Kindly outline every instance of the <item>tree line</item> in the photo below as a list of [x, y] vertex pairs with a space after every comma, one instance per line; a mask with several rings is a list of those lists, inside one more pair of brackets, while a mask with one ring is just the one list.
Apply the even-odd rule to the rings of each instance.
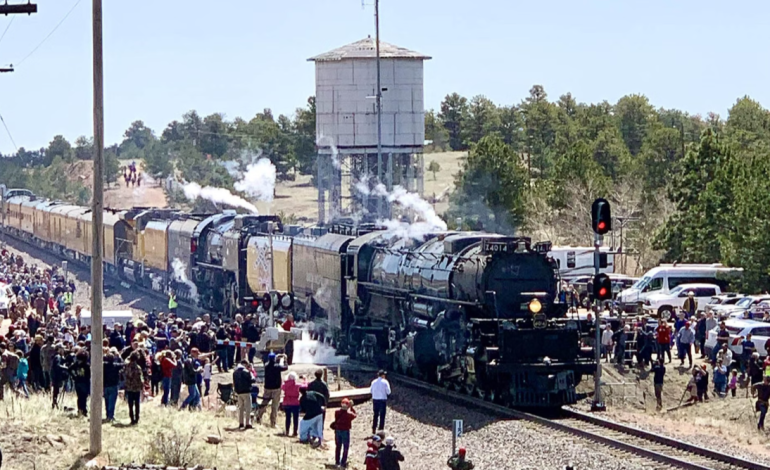
[[[447, 221], [460, 216], [467, 226], [483, 226], [488, 230], [530, 234], [537, 239], [549, 239], [557, 244], [591, 245], [590, 204], [597, 197], [607, 197], [613, 204], [613, 215], [618, 218], [609, 244], [622, 248], [637, 274], [663, 261], [722, 263], [746, 269], [740, 288], [752, 292], [770, 290], [770, 244], [766, 241], [770, 220], [770, 112], [749, 97], [739, 98], [730, 109], [725, 120], [713, 112], [704, 117], [673, 109], [655, 108], [644, 95], [626, 95], [613, 104], [606, 102], [592, 104], [580, 103], [569, 93], [551, 101], [542, 86], [533, 86], [527, 98], [517, 105], [499, 106], [481, 95], [468, 99], [457, 94], [446, 95], [438, 111], [426, 112], [426, 136], [435, 150], [468, 150], [468, 155], [456, 177], [456, 189], [451, 198]], [[622, 240], [618, 230], [624, 227]]]
[[[202, 184], [232, 189], [234, 170], [241, 169], [257, 157], [268, 157], [276, 166], [279, 180], [293, 179], [297, 173], [313, 173], [315, 166], [315, 98], [310, 96], [305, 107], [297, 109], [293, 116], [280, 115], [276, 118], [270, 109], [263, 110], [248, 121], [241, 118], [228, 121], [222, 113], [216, 113], [203, 117], [194, 110], [171, 122], [158, 134], [139, 120], [133, 122], [125, 132], [121, 142], [105, 148], [105, 178], [108, 183], [116, 182], [120, 173], [120, 160], [144, 161], [147, 173], [154, 178], [165, 178], [171, 175]], [[10, 187], [26, 187], [43, 196], [59, 198], [86, 204], [91, 196], [89, 189], [75, 177], [62, 178], [74, 162], [93, 159], [93, 139], [83, 136], [76, 139], [74, 145], [61, 135], [56, 135], [47, 147], [31, 151], [21, 148], [15, 153], [0, 159], [1, 181]]]
[[[725, 119], [714, 113], [701, 116], [674, 109], [655, 108], [644, 95], [626, 95], [614, 103], [581, 103], [568, 92], [554, 100], [537, 84], [519, 104], [499, 105], [481, 95], [469, 99], [456, 93], [448, 94], [437, 109], [425, 113], [426, 151], [462, 151], [468, 153], [455, 177], [455, 191], [451, 194], [449, 210], [443, 216], [452, 226], [459, 217], [465, 226], [507, 233], [520, 233], [559, 244], [592, 245], [589, 208], [594, 197], [607, 197], [613, 204], [613, 214], [619, 218], [609, 244], [622, 249], [627, 270], [640, 272], [662, 261], [721, 262], [746, 268], [745, 289], [762, 290], [770, 289], [770, 246], [762, 239], [770, 225], [770, 112], [748, 97], [738, 98]], [[292, 179], [298, 173], [313, 174], [315, 163], [315, 101], [313, 96], [291, 116], [275, 115], [267, 108], [250, 119], [227, 120], [220, 112], [203, 117], [192, 110], [157, 132], [136, 120], [125, 132], [122, 141], [105, 149], [107, 181], [117, 179], [120, 160], [144, 160], [146, 171], [156, 179], [174, 175], [189, 181], [233, 189], [232, 164], [244, 166], [258, 156], [269, 158], [276, 165], [279, 179]], [[0, 174], [8, 186], [27, 187], [43, 195], [83, 202], [91, 198], [88, 188], [75, 178], [60, 178], [68, 163], [92, 158], [93, 140], [81, 136], [71, 145], [63, 136], [55, 136], [48, 147], [31, 152], [22, 148], [0, 160]]]

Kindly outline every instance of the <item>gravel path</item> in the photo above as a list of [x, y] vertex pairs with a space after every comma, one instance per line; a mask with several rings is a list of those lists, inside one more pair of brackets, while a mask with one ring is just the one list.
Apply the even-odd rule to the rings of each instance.
[[[406, 464], [402, 468], [413, 470], [433, 470], [445, 467], [445, 463], [451, 453], [451, 428], [453, 419], [464, 419], [464, 434], [460, 439], [458, 445], [466, 448], [477, 469], [561, 469], [570, 464], [580, 469], [649, 469], [654, 467], [650, 462], [604, 447], [598, 447], [594, 443], [538, 426], [529, 422], [513, 420], [502, 420], [405, 389], [396, 389], [394, 397], [390, 400], [385, 430], [395, 437], [397, 447], [406, 456]], [[358, 417], [354, 423], [351, 464], [361, 467], [366, 447], [365, 440], [370, 430], [373, 412], [368, 402], [357, 407]]]

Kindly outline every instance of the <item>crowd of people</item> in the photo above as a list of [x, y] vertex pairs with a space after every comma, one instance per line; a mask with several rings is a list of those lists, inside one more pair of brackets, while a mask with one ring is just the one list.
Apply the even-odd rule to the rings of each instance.
[[[629, 364], [652, 373], [658, 410], [662, 409], [662, 393], [667, 364], [679, 360], [679, 367], [691, 370], [691, 376], [682, 397], [682, 402], [695, 403], [708, 401], [711, 394], [717, 398], [736, 397], [740, 388], [757, 397], [756, 410], [759, 414], [757, 428], [764, 431], [764, 423], [770, 397], [770, 350], [766, 350], [765, 360], [761, 359], [751, 334], [738, 338], [741, 352], [736, 355], [730, 347], [731, 337], [726, 325], [711, 313], [697, 312], [695, 302], [687, 302], [671, 323], [664, 318], [653, 321], [643, 318], [618, 322], [614, 331], [610, 323], [601, 325], [601, 356], [609, 362], [614, 361], [621, 370]], [[710, 348], [706, 347], [707, 332], [716, 330], [716, 344]], [[702, 360], [699, 365], [694, 358]], [[770, 341], [765, 347], [770, 349]], [[713, 389], [709, 387], [710, 379]]]
[[[231, 387], [237, 404], [240, 430], [253, 429], [252, 419], [260, 424], [269, 410], [269, 426], [276, 427], [280, 409], [285, 415], [284, 435], [316, 447], [323, 446], [326, 412], [330, 394], [322, 369], [315, 371], [313, 381], [287, 370], [292, 361], [290, 346], [286, 354], [258, 351], [254, 347], [266, 326], [265, 315], [237, 315], [232, 322], [207, 314], [193, 320], [178, 318], [176, 294], [171, 290], [169, 297], [169, 314], [154, 311], [133, 320], [104, 327], [102, 345], [104, 356], [103, 377], [106, 420], [113, 423], [121, 391], [128, 408], [130, 425], [139, 425], [142, 404], [160, 397], [159, 405], [194, 410], [202, 409], [202, 398], [210, 394], [213, 367], [221, 373], [233, 372]], [[91, 389], [91, 325], [83, 318], [81, 306], [73, 302], [74, 282], [68, 282], [59, 270], [27, 264], [22, 257], [3, 249], [0, 253], [0, 280], [10, 301], [0, 324], [7, 325], [0, 333], [0, 401], [9, 393], [23, 398], [35, 393], [49, 393], [52, 409], [60, 408], [62, 393], [75, 392], [78, 415], [87, 416]], [[405, 457], [396, 449], [395, 439], [384, 432], [386, 403], [391, 390], [385, 374], [381, 372], [371, 385], [374, 399], [374, 423], [364, 459], [367, 470], [398, 470]], [[329, 427], [335, 435], [335, 464], [341, 468], [347, 468], [351, 429], [357, 414], [350, 400], [344, 398]], [[292, 316], [288, 314], [280, 326], [287, 331], [295, 326]], [[260, 384], [254, 359], [259, 354], [264, 371]], [[253, 346], [241, 347], [241, 340]]]

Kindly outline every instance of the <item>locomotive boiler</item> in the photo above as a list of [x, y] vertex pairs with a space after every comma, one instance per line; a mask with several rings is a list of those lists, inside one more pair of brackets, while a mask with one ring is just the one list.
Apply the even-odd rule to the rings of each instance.
[[421, 239], [390, 238], [388, 232], [373, 232], [349, 242], [346, 258], [353, 268], [348, 273], [356, 288], [348, 290], [348, 298], [354, 317], [348, 330], [346, 347], [352, 356], [380, 362], [398, 371], [515, 406], [549, 407], [576, 402], [575, 388], [584, 373], [592, 373], [592, 360], [580, 358], [578, 323], [565, 319], [566, 305], [557, 302], [558, 267], [547, 255], [551, 243], [532, 244], [529, 238], [513, 238], [487, 233], [457, 232], [430, 234]]

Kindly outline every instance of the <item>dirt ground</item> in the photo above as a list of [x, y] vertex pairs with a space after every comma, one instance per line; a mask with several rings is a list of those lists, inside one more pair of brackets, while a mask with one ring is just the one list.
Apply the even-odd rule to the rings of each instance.
[[[298, 175], [295, 181], [285, 181], [277, 183], [275, 199], [271, 202], [257, 201], [255, 204], [261, 213], [268, 214], [282, 213], [296, 217], [302, 222], [314, 221], [317, 216], [317, 190], [311, 183], [311, 175]], [[426, 170], [432, 161], [436, 161], [441, 168], [435, 175], [425, 170], [424, 183], [424, 197], [429, 201], [439, 199], [434, 205], [437, 213], [442, 214], [448, 207], [448, 196], [454, 188], [454, 179], [466, 155], [466, 152], [437, 152], [423, 155]], [[168, 203], [165, 193], [157, 182], [143, 179], [140, 187], [126, 186], [125, 181], [121, 177], [116, 183], [112, 183], [105, 190], [105, 207], [116, 209], [125, 209], [138, 206], [149, 207], [167, 207]], [[86, 187], [92, 188], [92, 161], [77, 161], [70, 169], [68, 179], [81, 181]], [[121, 166], [129, 165], [130, 161], [120, 161]], [[142, 161], [137, 163], [142, 171]]]
[[[657, 412], [652, 376], [648, 371], [627, 368], [622, 372], [612, 365], [603, 367], [603, 394], [608, 409], [605, 417], [705, 447], [729, 452], [744, 458], [770, 463], [770, 440], [767, 433], [758, 432], [756, 426], [758, 416], [754, 411], [754, 402], [746, 388], [738, 388], [735, 397], [718, 398], [710, 389], [710, 400], [701, 403], [679, 406], [692, 372], [686, 363], [682, 368], [675, 356], [674, 361], [666, 364], [666, 372], [663, 393], [663, 409]], [[578, 406], [582, 409], [590, 407], [590, 399]], [[712, 374], [709, 368], [710, 388], [713, 388]], [[695, 364], [704, 364], [706, 360], [696, 359]], [[592, 383], [584, 385], [592, 390]], [[593, 377], [586, 377], [591, 383]]]

